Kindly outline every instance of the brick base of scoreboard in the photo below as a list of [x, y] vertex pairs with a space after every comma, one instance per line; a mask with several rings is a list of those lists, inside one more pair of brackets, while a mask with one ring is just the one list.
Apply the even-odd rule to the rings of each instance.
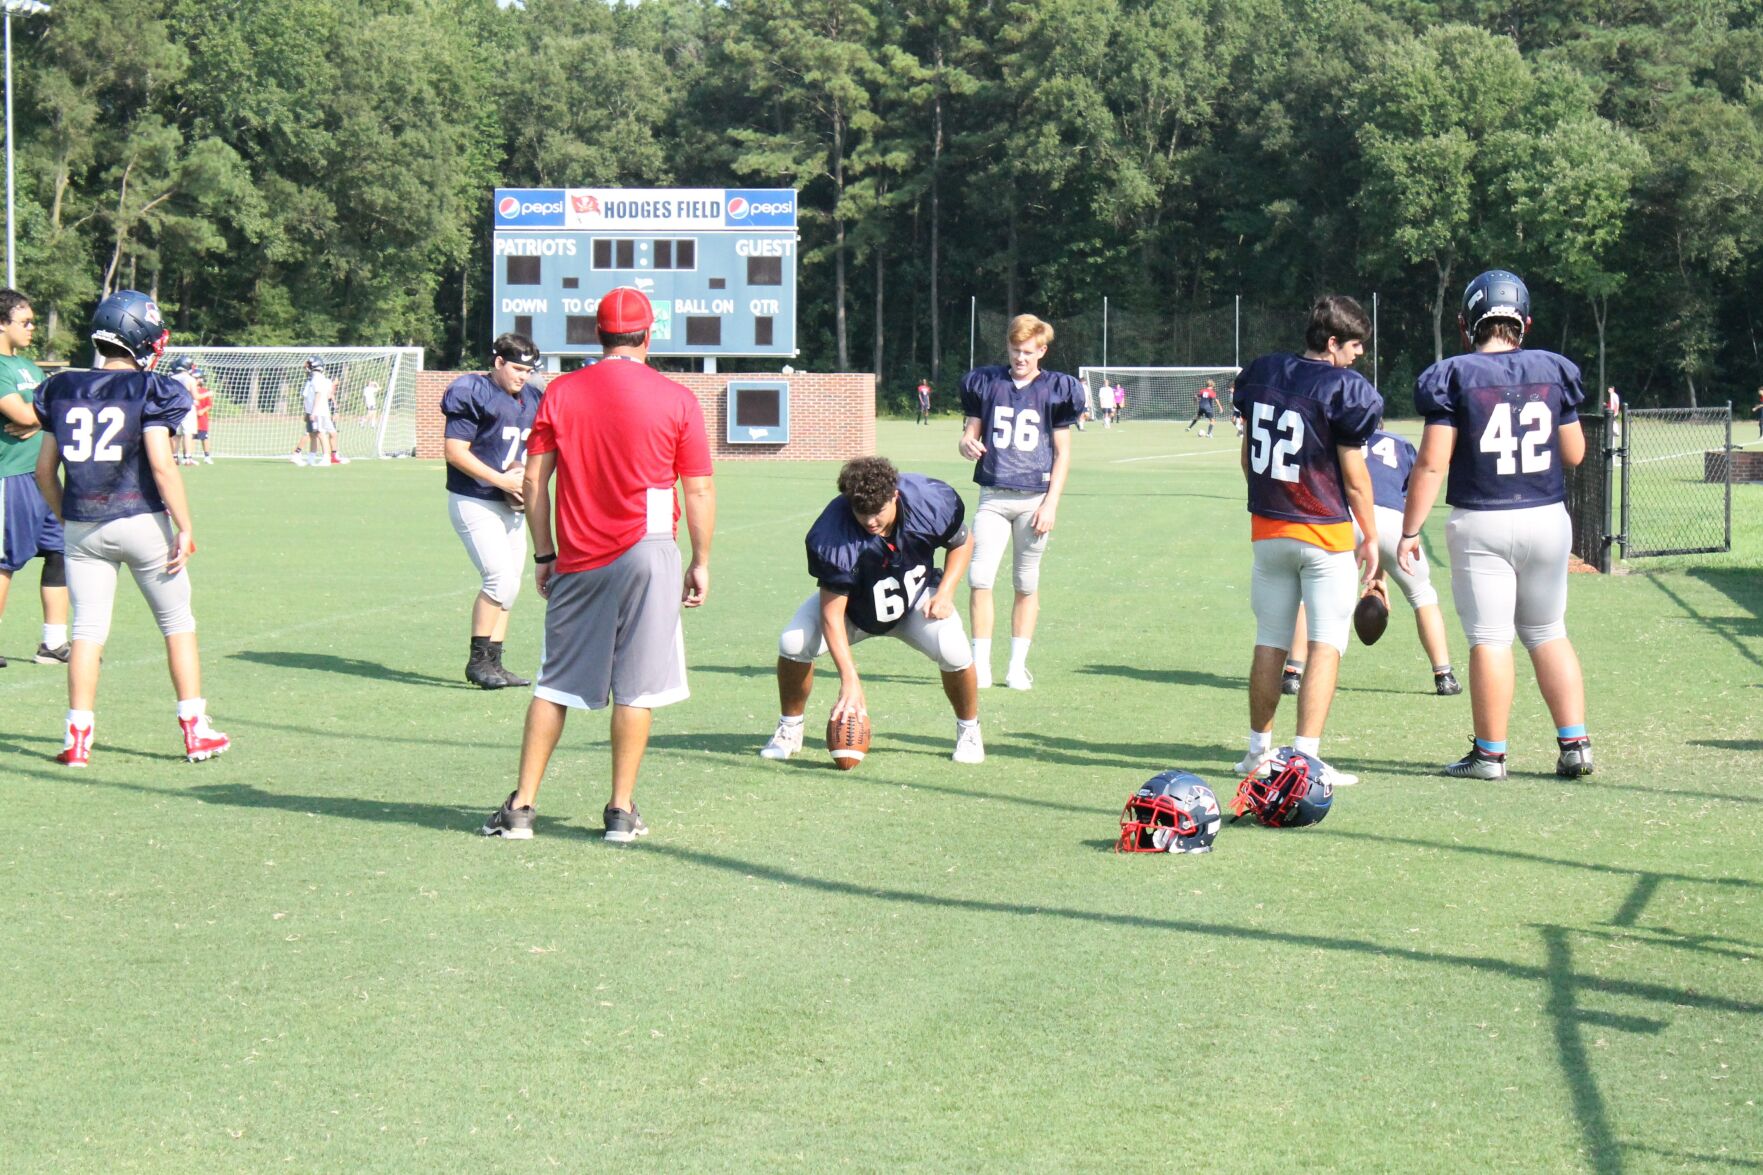
[[[875, 380], [872, 374], [814, 374], [797, 372], [787, 375], [768, 373], [668, 373], [669, 377], [694, 391], [703, 409], [713, 455], [717, 460], [842, 460], [875, 453]], [[787, 380], [790, 388], [790, 441], [780, 445], [737, 445], [727, 443], [727, 385], [731, 380], [746, 381], [759, 379]], [[443, 458], [443, 420], [438, 406], [445, 389], [461, 372], [424, 371], [417, 377], [417, 457], [432, 459]], [[545, 381], [557, 377], [541, 374]]]

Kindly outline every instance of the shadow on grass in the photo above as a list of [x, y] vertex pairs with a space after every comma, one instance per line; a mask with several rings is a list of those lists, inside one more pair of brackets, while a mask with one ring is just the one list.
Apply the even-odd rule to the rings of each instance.
[[1153, 668], [1115, 664], [1093, 664], [1079, 668], [1077, 672], [1083, 674], [1125, 678], [1125, 679], [1163, 684], [1186, 685], [1216, 688], [1231, 691], [1247, 691], [1247, 676], [1227, 676], [1206, 671], [1175, 668]]
[[1758, 586], [1759, 578], [1755, 573], [1703, 568], [1691, 572], [1691, 577], [1724, 594], [1734, 605], [1747, 611], [1748, 617], [1719, 617], [1707, 615], [1669, 585], [1666, 573], [1649, 576], [1652, 585], [1681, 609], [1684, 613], [1707, 631], [1725, 641], [1741, 656], [1759, 668], [1763, 668], [1763, 659], [1741, 637], [1763, 636], [1763, 589]]
[[465, 689], [479, 688], [459, 679], [439, 677], [410, 670], [392, 668], [376, 662], [321, 653], [280, 650], [247, 650], [227, 655], [231, 659], [278, 668], [304, 670], [367, 678], [377, 682]]
[[1688, 745], [1717, 749], [1740, 751], [1756, 751], [1763, 750], [1763, 740], [1755, 739], [1691, 739]]
[[[775, 681], [775, 662], [760, 666], [704, 665], [688, 665], [688, 674], [700, 672], [730, 675], [754, 680]], [[915, 676], [899, 674], [862, 673], [863, 682], [916, 683], [934, 680], [934, 675], [928, 669], [925, 675]], [[836, 678], [836, 672], [832, 671], [829, 662], [821, 662], [819, 668], [825, 673], [832, 673]]]

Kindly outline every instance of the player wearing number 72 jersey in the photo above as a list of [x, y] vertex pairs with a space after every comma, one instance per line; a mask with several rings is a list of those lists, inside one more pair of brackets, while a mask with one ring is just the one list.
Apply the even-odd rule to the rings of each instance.
[[1415, 403], [1426, 423], [1409, 491], [1397, 559], [1408, 569], [1419, 563], [1419, 534], [1448, 470], [1447, 501], [1453, 508], [1446, 529], [1455, 601], [1471, 649], [1469, 674], [1475, 734], [1469, 753], [1443, 770], [1454, 777], [1493, 780], [1506, 778], [1507, 727], [1515, 683], [1511, 645], [1516, 635], [1530, 653], [1540, 690], [1557, 726], [1557, 774], [1571, 778], [1592, 773], [1591, 745], [1586, 733], [1584, 688], [1580, 664], [1564, 627], [1572, 524], [1565, 507], [1564, 466], [1581, 462], [1586, 446], [1576, 409], [1585, 396], [1578, 367], [1557, 353], [1520, 348], [1531, 318], [1529, 292], [1518, 275], [1495, 269], [1477, 276], [1465, 290], [1460, 326], [1471, 353], [1444, 359], [1425, 370], [1416, 382]]
[[492, 345], [493, 365], [488, 375], [465, 374], [448, 386], [442, 399], [449, 516], [483, 582], [473, 604], [466, 680], [487, 690], [531, 684], [502, 666], [502, 651], [512, 605], [520, 590], [528, 547], [520, 497], [526, 446], [543, 394], [529, 379], [540, 357], [536, 346], [524, 335], [510, 333], [499, 336]]
[[[812, 685], [814, 659], [829, 651], [842, 681], [832, 717], [851, 711], [867, 715], [866, 701], [851, 646], [871, 636], [895, 636], [936, 662], [958, 725], [954, 761], [979, 764], [984, 758], [973, 655], [952, 600], [971, 557], [973, 545], [960, 496], [946, 483], [917, 474], [899, 473], [885, 457], [863, 457], [845, 463], [838, 480], [840, 492], [812, 525], [806, 538], [808, 568], [819, 586], [798, 608], [780, 637], [777, 672], [781, 716], [775, 733], [760, 753], [766, 759], [785, 760], [802, 748], [805, 709]], [[936, 551], [946, 551], [944, 568], [935, 567]]]
[[1013, 547], [1013, 588], [1011, 657], [1004, 681], [1014, 690], [1033, 688], [1026, 660], [1038, 619], [1039, 567], [1055, 523], [1070, 464], [1069, 430], [1085, 408], [1084, 385], [1068, 374], [1040, 370], [1040, 363], [1055, 335], [1052, 326], [1026, 313], [1011, 320], [1007, 338], [1008, 366], [987, 366], [970, 371], [962, 380], [960, 396], [965, 423], [958, 451], [975, 462], [974, 481], [982, 488], [973, 521], [974, 549], [970, 578], [970, 610], [978, 687], [992, 686], [991, 641], [994, 624], [993, 587], [1005, 546]]

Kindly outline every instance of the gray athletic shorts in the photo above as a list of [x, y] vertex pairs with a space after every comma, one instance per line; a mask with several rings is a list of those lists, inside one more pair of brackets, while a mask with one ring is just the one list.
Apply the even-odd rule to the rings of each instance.
[[1572, 524], [1563, 503], [1513, 510], [1452, 510], [1446, 528], [1455, 604], [1470, 645], [1510, 647], [1515, 637], [1528, 649], [1566, 636], [1565, 617]]
[[1254, 541], [1250, 601], [1257, 623], [1256, 645], [1289, 651], [1300, 601], [1305, 607], [1308, 640], [1329, 644], [1345, 653], [1356, 596], [1357, 572], [1353, 552], [1331, 552], [1298, 539], [1272, 538]]
[[679, 548], [670, 534], [642, 539], [610, 564], [587, 571], [559, 574], [551, 580], [535, 696], [572, 708], [601, 709], [611, 703], [653, 710], [688, 698], [681, 621], [682, 574]]
[[171, 550], [174, 531], [169, 517], [163, 513], [133, 515], [100, 523], [73, 521], [65, 523], [66, 571], [72, 613], [71, 639], [105, 643], [110, 628], [119, 567], [128, 565], [164, 636], [193, 631], [196, 627], [191, 608], [191, 584], [187, 569], [168, 577], [163, 570]]
[[972, 517], [974, 545], [968, 576], [971, 587], [984, 590], [993, 588], [1005, 545], [1013, 548], [1013, 586], [1017, 594], [1030, 595], [1037, 592], [1039, 567], [1051, 534], [1035, 535], [1032, 520], [1045, 499], [1045, 491], [1023, 491], [982, 487], [978, 505]]

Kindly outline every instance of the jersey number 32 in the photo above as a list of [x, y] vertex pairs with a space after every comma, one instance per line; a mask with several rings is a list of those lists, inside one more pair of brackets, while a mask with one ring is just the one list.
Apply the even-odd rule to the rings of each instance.
[[66, 419], [70, 429], [69, 441], [63, 450], [63, 458], [70, 462], [84, 462], [92, 460], [111, 462], [122, 461], [123, 449], [115, 440], [116, 435], [124, 426], [127, 416], [122, 408], [113, 405], [98, 409], [95, 415], [92, 409], [86, 406], [75, 406], [68, 409]]

